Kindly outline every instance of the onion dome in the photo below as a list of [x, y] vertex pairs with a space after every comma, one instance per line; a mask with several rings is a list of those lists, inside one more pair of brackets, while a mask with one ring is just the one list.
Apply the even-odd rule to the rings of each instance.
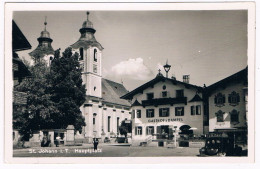
[[54, 54], [54, 51], [51, 45], [52, 41], [53, 41], [50, 37], [50, 33], [46, 30], [47, 20], [46, 22], [46, 18], [45, 16], [44, 29], [41, 33], [39, 38], [37, 39], [39, 43], [36, 49], [28, 54], [31, 55], [29, 56], [40, 58], [38, 57], [42, 57], [46, 55]]
[[86, 48], [86, 49], [90, 47], [96, 47], [100, 49], [101, 50], [103, 49], [102, 45], [96, 40], [94, 35], [96, 31], [93, 27], [93, 23], [89, 20], [89, 12], [87, 12], [87, 20], [83, 22], [82, 27], [79, 31], [81, 34], [81, 36], [79, 40], [75, 43], [71, 45], [72, 48], [77, 49], [81, 47]]

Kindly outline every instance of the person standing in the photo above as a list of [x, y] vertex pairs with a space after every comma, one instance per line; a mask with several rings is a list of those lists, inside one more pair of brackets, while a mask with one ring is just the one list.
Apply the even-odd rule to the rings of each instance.
[[98, 150], [97, 149], [98, 143], [99, 143], [97, 138], [95, 138], [93, 139], [94, 151]]

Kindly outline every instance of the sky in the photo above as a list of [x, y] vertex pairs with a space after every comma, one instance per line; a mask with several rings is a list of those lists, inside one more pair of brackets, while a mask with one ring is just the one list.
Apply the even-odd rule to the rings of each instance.
[[[102, 56], [103, 77], [118, 82], [123, 83], [127, 90], [132, 90], [154, 78], [160, 68], [165, 76], [165, 72], [162, 67], [167, 61], [171, 66], [169, 73], [169, 77], [174, 76], [182, 82], [182, 75], [190, 75], [190, 83], [199, 86], [208, 86], [247, 67], [247, 11], [243, 10], [215, 11], [175, 11], [90, 11], [89, 19], [96, 30], [95, 36], [97, 40], [104, 48]], [[86, 18], [86, 11], [61, 11], [57, 12], [51, 11], [38, 11], [36, 12], [26, 11], [13, 12], [13, 18], [32, 46], [31, 50], [18, 52], [19, 56], [24, 58], [29, 61], [30, 59], [29, 53], [37, 47], [38, 43], [37, 39], [44, 28], [44, 24], [45, 16], [47, 16], [47, 28], [53, 41], [52, 46], [55, 50], [59, 48], [63, 51], [78, 40], [80, 36], [79, 30]]]

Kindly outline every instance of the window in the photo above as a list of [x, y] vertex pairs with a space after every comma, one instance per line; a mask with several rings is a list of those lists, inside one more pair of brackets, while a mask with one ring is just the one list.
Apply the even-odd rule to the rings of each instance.
[[94, 64], [93, 67], [93, 72], [96, 73], [97, 73], [97, 65]]
[[140, 126], [136, 127], [135, 128], [135, 135], [142, 135], [142, 127]]
[[146, 117], [148, 118], [150, 118], [154, 117], [154, 109], [147, 109], [146, 112]]
[[230, 113], [230, 119], [231, 123], [238, 122], [239, 122], [239, 112], [238, 111], [234, 109], [234, 111], [233, 109]]
[[137, 110], [137, 118], [141, 118], [141, 110]]
[[167, 91], [163, 91], [162, 94], [163, 99], [164, 98], [167, 97]]
[[169, 117], [169, 108], [160, 108], [159, 111], [159, 117]]
[[176, 96], [177, 98], [184, 97], [184, 90], [176, 90]]
[[80, 48], [80, 60], [83, 60], [84, 54], [84, 49], [82, 48]]
[[150, 100], [154, 98], [154, 93], [147, 93], [147, 100]]
[[196, 115], [201, 115], [201, 107], [202, 106], [198, 105], [196, 107]]
[[94, 49], [94, 61], [97, 62], [97, 49]]
[[95, 118], [93, 118], [93, 125], [95, 125]]
[[217, 93], [219, 94], [215, 95], [214, 101], [217, 107], [219, 107], [224, 106], [225, 100], [225, 95], [221, 93]]
[[184, 107], [176, 107], [175, 110], [175, 116], [184, 116]]
[[109, 115], [108, 118], [108, 130], [106, 131], [110, 132], [110, 121], [111, 117]]
[[196, 114], [195, 110], [195, 106], [191, 106], [191, 115], [195, 115]]
[[154, 133], [154, 126], [147, 126], [146, 129], [146, 135], [153, 135]]
[[216, 113], [215, 114], [217, 118], [217, 122], [224, 122], [224, 115], [225, 113], [220, 110]]
[[237, 94], [234, 90], [230, 95], [229, 93], [228, 101], [230, 104], [230, 105], [234, 106], [238, 105], [239, 101], [240, 103], [240, 97], [238, 92]]

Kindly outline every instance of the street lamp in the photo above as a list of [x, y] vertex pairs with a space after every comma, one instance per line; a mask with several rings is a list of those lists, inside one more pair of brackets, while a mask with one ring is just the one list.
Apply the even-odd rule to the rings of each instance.
[[172, 66], [168, 64], [168, 60], [167, 60], [165, 65], [163, 66], [166, 73], [166, 78], [168, 78], [168, 73], [171, 67]]

